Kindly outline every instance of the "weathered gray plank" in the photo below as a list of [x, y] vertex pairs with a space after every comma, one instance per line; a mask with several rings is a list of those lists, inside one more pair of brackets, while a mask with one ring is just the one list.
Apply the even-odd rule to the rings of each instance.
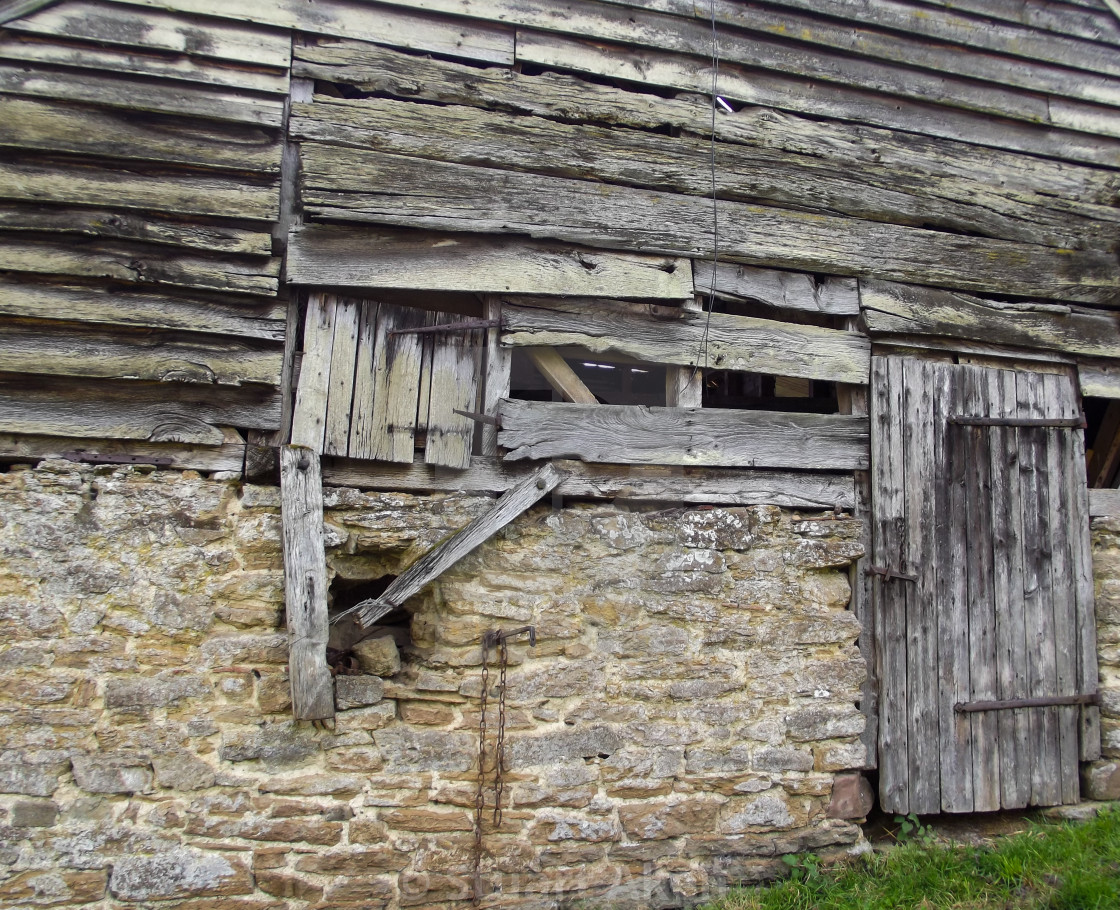
[[39, 37], [24, 35], [17, 36], [0, 35], [0, 59], [51, 66], [122, 73], [159, 79], [173, 79], [213, 86], [284, 95], [288, 82], [287, 71], [229, 65], [179, 54], [173, 55], [122, 48], [108, 48], [93, 44], [61, 43], [48, 37]]
[[55, 0], [7, 0], [0, 9], [0, 24], [5, 24], [26, 15], [30, 15]]
[[361, 301], [340, 298], [336, 302], [326, 407], [323, 450], [327, 455], [347, 455], [350, 432], [360, 320], [362, 307]]
[[683, 313], [679, 320], [655, 320], [645, 306], [579, 300], [552, 303], [530, 301], [525, 307], [506, 302], [503, 313], [503, 343], [514, 346], [575, 345], [599, 354], [621, 354], [645, 362], [695, 367], [703, 347], [708, 363], [720, 369], [795, 376], [856, 384], [867, 383], [871, 346], [865, 337], [846, 331], [717, 313]]
[[369, 458], [372, 445], [372, 435], [375, 431], [373, 416], [374, 390], [376, 381], [377, 359], [377, 328], [380, 305], [377, 301], [367, 300], [363, 302], [359, 326], [348, 450], [352, 458]]
[[[722, 262], [714, 270], [714, 290], [717, 295], [748, 300], [781, 310], [791, 310], [842, 316], [859, 314], [859, 289], [852, 279], [832, 278], [821, 281], [814, 276], [802, 273], [780, 271]], [[693, 263], [695, 292], [706, 293], [713, 287], [713, 267], [710, 261], [698, 260]]]
[[58, 164], [44, 165], [12, 161], [0, 161], [0, 198], [22, 202], [49, 203], [68, 205], [82, 204], [168, 213], [272, 221], [278, 214], [278, 189], [274, 184], [256, 185], [242, 178], [182, 173], [173, 175], [133, 173], [114, 168], [77, 164], [67, 166]]
[[235, 6], [216, 0], [123, 0], [140, 6], [256, 23], [314, 34], [338, 36], [483, 62], [509, 64], [513, 62], [514, 34], [508, 26], [496, 23], [472, 24], [446, 17], [402, 12], [375, 5], [337, 0], [318, 0], [313, 6], [299, 0], [243, 0]]
[[687, 259], [603, 252], [507, 237], [479, 237], [466, 234], [434, 234], [319, 225], [310, 225], [290, 235], [287, 279], [294, 284], [471, 292], [682, 300], [692, 296], [691, 266]]
[[241, 472], [244, 464], [246, 444], [244, 439], [232, 428], [218, 428], [224, 433], [224, 442], [214, 446], [191, 445], [176, 443], [149, 443], [136, 440], [122, 440], [86, 438], [78, 440], [60, 437], [0, 433], [0, 459], [11, 461], [16, 459], [34, 462], [50, 458], [73, 457], [82, 455], [108, 460], [119, 458], [122, 463], [148, 463], [174, 469], [214, 472]]
[[275, 429], [280, 419], [280, 392], [266, 387], [219, 388], [180, 383], [157, 383], [100, 381], [96, 385], [80, 381], [6, 374], [0, 377], [0, 431], [36, 435], [127, 439], [207, 445], [222, 445], [225, 438], [218, 426], [252, 427], [267, 430]]
[[309, 296], [305, 318], [303, 354], [293, 413], [292, 444], [321, 452], [324, 440], [326, 412], [328, 399], [337, 300], [335, 296], [315, 293]]
[[554, 347], [526, 347], [525, 351], [532, 363], [549, 384], [565, 401], [587, 405], [596, 405], [599, 401]]
[[692, 408], [702, 408], [703, 376], [703, 371], [697, 368], [680, 366], [676, 367], [666, 367], [666, 396], [665, 403], [667, 407]]
[[116, 379], [133, 379], [227, 385], [250, 383], [278, 386], [280, 378], [280, 350], [277, 346], [263, 347], [231, 338], [220, 338], [212, 335], [192, 336], [152, 331], [94, 331], [70, 324], [56, 323], [15, 323], [5, 319], [0, 325], [0, 372]]
[[1037, 31], [1047, 31], [1097, 41], [1120, 43], [1120, 35], [1114, 23], [1096, 0], [1069, 0], [1063, 3], [1035, 0], [1030, 3], [1023, 3], [1018, 0], [926, 0], [924, 5], [947, 8], [949, 15], [966, 12], [1031, 27]]
[[[587, 124], [571, 124], [456, 105], [441, 107], [376, 98], [352, 100], [319, 97], [314, 104], [293, 107], [292, 132], [297, 138], [429, 159], [649, 188], [708, 197], [713, 191], [711, 174], [694, 164], [711, 153], [706, 139], [688, 134], [670, 137]], [[942, 179], [914, 180], [913, 174], [883, 173], [883, 169], [854, 168], [832, 151], [825, 160], [755, 144], [748, 147], [732, 143], [720, 143], [714, 188], [720, 198], [750, 202], [765, 202], [828, 214], [846, 214], [870, 220], [939, 228], [1061, 247], [1094, 245], [1101, 230], [1117, 230], [1120, 214], [1104, 206], [1058, 207], [1013, 202], [978, 186], [982, 198], [958, 196]]]
[[[906, 814], [911, 811], [908, 751], [907, 662], [906, 620], [907, 594], [900, 580], [875, 576], [872, 589], [875, 602], [876, 644], [875, 675], [879, 685], [879, 741], [880, 799], [884, 811]], [[874, 357], [872, 361], [871, 384], [871, 459], [874, 511], [873, 558], [876, 565], [903, 571], [908, 559], [904, 458], [905, 452], [902, 431], [902, 361], [898, 358]]]
[[865, 418], [843, 415], [813, 415], [758, 411], [661, 408], [531, 402], [506, 399], [502, 402], [499, 444], [511, 450], [506, 459], [574, 458], [585, 461], [630, 464], [657, 464], [714, 467], [754, 467], [817, 470], [854, 470], [868, 467], [868, 426]]
[[[1022, 535], [1022, 504], [1017, 430], [1009, 427], [993, 427], [990, 431], [992, 453], [991, 474], [992, 496], [993, 584], [996, 625], [996, 658], [1000, 700], [1027, 698], [1027, 624], [1024, 599], [1024, 555]], [[998, 712], [997, 720], [1002, 761], [1000, 775], [1000, 804], [1002, 809], [1021, 809], [1030, 805], [1032, 748], [1029, 712], [1023, 708]], [[995, 371], [997, 387], [992, 393], [991, 409], [992, 415], [1010, 418], [1017, 416], [1016, 372], [1012, 370]]]
[[460, 469], [470, 467], [475, 426], [474, 421], [453, 412], [457, 410], [472, 412], [477, 411], [478, 387], [480, 378], [483, 332], [477, 331], [436, 334], [433, 349], [425, 458], [425, 463]]
[[[497, 233], [520, 233], [613, 248], [696, 257], [709, 257], [714, 249], [710, 199], [621, 187], [606, 188], [590, 182], [500, 171], [311, 144], [303, 146], [304, 202], [308, 214], [325, 218]], [[1120, 285], [1112, 255], [1101, 250], [1063, 250], [799, 212], [726, 201], [720, 205], [720, 257], [724, 260], [838, 274], [851, 274], [993, 292], [1094, 302], [1111, 301]]]
[[91, 156], [188, 165], [198, 167], [276, 174], [280, 169], [281, 144], [272, 132], [256, 126], [207, 122], [205, 126], [182, 116], [154, 114], [141, 118], [125, 110], [56, 103], [52, 100], [6, 96], [0, 98], [0, 116], [7, 127], [0, 135], [0, 145], [9, 148], [63, 152]]
[[299, 446], [282, 446], [280, 453], [285, 605], [285, 619], [288, 633], [289, 655], [288, 663], [293, 711], [296, 720], [326, 720], [334, 717], [334, 686], [326, 655], [329, 628], [327, 598], [327, 574], [323, 534], [323, 498], [319, 454], [312, 449]]
[[271, 238], [269, 234], [232, 227], [184, 222], [141, 213], [78, 208], [48, 208], [40, 206], [14, 206], [0, 204], [0, 230], [71, 234], [115, 240], [134, 241], [187, 249], [230, 254], [271, 257]]
[[489, 511], [475, 519], [450, 538], [426, 553], [395, 579], [380, 597], [360, 602], [353, 609], [357, 611], [359, 623], [367, 628], [381, 617], [398, 607], [466, 555], [557, 487], [563, 479], [563, 475], [552, 464], [547, 464], [506, 491]]
[[412, 333], [393, 335], [397, 331], [419, 328], [437, 321], [433, 315], [419, 309], [382, 303], [379, 310], [374, 351], [374, 376], [371, 419], [360, 439], [361, 448], [356, 448], [351, 438], [351, 457], [365, 457], [381, 461], [411, 463], [414, 457], [422, 358], [423, 336]]
[[1087, 489], [1088, 515], [1091, 517], [1120, 517], [1120, 490], [1112, 489]]
[[[1097, 161], [1102, 151], [1088, 134], [1093, 132], [1114, 140], [1116, 114], [1096, 115], [1105, 109], [1083, 104], [1064, 110], [1055, 98], [1055, 108], [1043, 109], [1025, 94], [1014, 103], [1007, 92], [967, 102], [976, 109], [956, 108], [919, 99], [940, 100], [937, 89], [943, 82], [916, 80], [914, 89], [902, 93], [910, 97], [893, 98], [874, 90], [785, 75], [778, 71], [748, 69], [721, 61], [719, 82], [722, 96], [731, 101], [788, 110], [796, 113], [849, 121], [1036, 154], [1049, 154], [1076, 161]], [[581, 72], [646, 85], [702, 92], [711, 88], [710, 55], [705, 59], [655, 51], [629, 55], [621, 46], [522, 31], [518, 34], [517, 55], [521, 62]], [[1024, 118], [1002, 121], [999, 130], [992, 130], [991, 114]], [[886, 75], [896, 81], [910, 75], [899, 70]], [[1001, 107], [1017, 107], [1018, 111], [1002, 111]]]
[[159, 285], [233, 294], [272, 295], [277, 291], [280, 260], [272, 258], [192, 255], [157, 245], [116, 243], [108, 241], [65, 240], [62, 236], [56, 240], [25, 239], [17, 234], [0, 234], [0, 270], [10, 272], [106, 279], [129, 283]]
[[126, 79], [90, 72], [56, 71], [17, 65], [0, 65], [0, 91], [23, 96], [43, 97], [158, 113], [186, 114], [210, 120], [252, 124], [275, 128], [283, 126], [283, 100], [228, 89], [224, 90], [155, 80]]
[[1099, 397], [1115, 399], [1120, 398], [1120, 367], [1113, 364], [1107, 363], [1080, 361], [1078, 365], [1078, 370], [1081, 394], [1087, 397]]
[[[482, 393], [481, 412], [496, 417], [500, 400], [509, 396], [512, 361], [511, 352], [500, 344], [500, 323], [502, 308], [501, 300], [489, 295], [484, 302], [484, 318], [498, 324], [487, 330], [485, 358], [485, 378]], [[494, 456], [498, 454], [497, 438], [498, 428], [491, 424], [483, 424], [481, 428], [480, 453], [485, 456]], [[422, 411], [427, 414], [427, 407]], [[430, 392], [430, 380], [428, 386]]]
[[213, 301], [199, 297], [174, 297], [104, 288], [29, 284], [0, 278], [0, 315], [56, 321], [130, 327], [189, 331], [281, 342], [285, 336], [284, 307], [273, 300], [257, 300], [235, 297], [233, 302]]
[[63, 0], [43, 10], [9, 23], [7, 28], [17, 32], [120, 46], [132, 49], [155, 50], [255, 65], [283, 70], [290, 65], [290, 38], [282, 32], [229, 21], [201, 21], [154, 10], [142, 11], [121, 5], [90, 0]]
[[866, 325], [872, 334], [922, 335], [965, 339], [1097, 357], [1120, 357], [1120, 316], [1108, 313], [1089, 314], [1058, 306], [1006, 303], [933, 289], [863, 279], [860, 283], [860, 296]]
[[[688, 504], [754, 505], [769, 504], [802, 509], [852, 509], [855, 503], [851, 474], [838, 474], [661, 466], [629, 466], [625, 471], [615, 467], [560, 460], [553, 463], [566, 475], [556, 492], [564, 496], [602, 500], [653, 501]], [[324, 480], [328, 484], [395, 491], [431, 491], [504, 492], [536, 469], [530, 462], [503, 463], [498, 458], [475, 456], [469, 469], [452, 473], [436, 467], [420, 464], [401, 466], [331, 458], [324, 463]]]

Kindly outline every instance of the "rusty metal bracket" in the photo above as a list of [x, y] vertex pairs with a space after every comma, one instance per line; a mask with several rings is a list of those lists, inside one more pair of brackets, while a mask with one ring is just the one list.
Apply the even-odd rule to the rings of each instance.
[[1100, 705], [1100, 695], [1098, 691], [1093, 693], [1063, 696], [1055, 696], [1001, 700], [979, 701], [954, 704], [954, 710], [958, 713], [971, 713], [984, 711], [1026, 708], [1060, 706]]
[[865, 568], [865, 574], [869, 576], [880, 576], [887, 580], [895, 579], [904, 580], [917, 583], [919, 580], [917, 575], [904, 573], [888, 568], [874, 565], [870, 565]]
[[449, 333], [461, 331], [470, 331], [476, 329], [501, 327], [501, 320], [491, 319], [485, 320], [469, 320], [422, 327], [394, 330], [387, 333], [391, 336], [407, 334], [420, 334]]
[[502, 630], [496, 629], [487, 631], [483, 638], [483, 643], [484, 647], [491, 648], [496, 646], [509, 639], [525, 634], [529, 635], [529, 642], [531, 647], [535, 647], [536, 643], [536, 630], [534, 626], [530, 625], [515, 628], [516, 629]]
[[499, 418], [494, 416], [458, 409], [453, 409], [453, 413], [470, 419], [477, 422], [486, 424], [501, 428], [501, 422]]

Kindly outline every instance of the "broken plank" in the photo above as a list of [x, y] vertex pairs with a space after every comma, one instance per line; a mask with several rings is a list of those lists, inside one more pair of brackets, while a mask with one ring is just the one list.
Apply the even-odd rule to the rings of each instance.
[[1114, 399], [1120, 399], [1120, 366], [1110, 363], [1078, 361], [1078, 370], [1081, 394], [1087, 397], [1098, 397]]
[[298, 720], [324, 720], [334, 717], [334, 685], [326, 654], [329, 631], [327, 577], [323, 525], [323, 497], [319, 455], [314, 450], [299, 446], [282, 446], [280, 451], [285, 611], [289, 650], [288, 664], [294, 718]]
[[[303, 146], [305, 212], [318, 218], [497, 233], [524, 233], [608, 248], [708, 258], [714, 250], [710, 199], [416, 159], [315, 145]], [[720, 257], [728, 261], [834, 274], [859, 275], [996, 293], [1107, 303], [1115, 298], [1120, 282], [1112, 254], [1102, 249], [1060, 250], [1029, 244], [987, 239], [734, 202], [720, 203]]]
[[192, 337], [177, 333], [119, 330], [112, 333], [57, 323], [16, 323], [6, 320], [0, 323], [0, 372], [80, 377], [184, 382], [235, 386], [250, 383], [279, 386], [282, 350], [277, 346], [263, 347], [235, 339], [206, 335]]
[[293, 232], [289, 237], [288, 280], [294, 284], [470, 292], [682, 300], [693, 295], [690, 265], [687, 259], [615, 253], [509, 237], [479, 237], [468, 234], [439, 234], [315, 225]]
[[358, 623], [367, 628], [380, 618], [398, 607], [462, 558], [492, 536], [557, 487], [564, 477], [554, 465], [547, 464], [505, 492], [491, 510], [475, 519], [450, 538], [426, 553], [393, 581], [380, 597], [360, 602], [352, 609], [358, 612]]
[[276, 174], [280, 171], [281, 144], [272, 132], [256, 126], [208, 122], [204, 130], [192, 119], [174, 115], [151, 114], [142, 119], [127, 111], [58, 103], [51, 100], [6, 96], [0, 98], [0, 115], [7, 128], [0, 133], [0, 144], [4, 147], [141, 161], [181, 164], [197, 167]]
[[433, 346], [425, 454], [425, 463], [461, 469], [470, 467], [476, 425], [471, 419], [460, 415], [457, 411], [476, 412], [483, 351], [483, 332], [477, 330], [435, 335]]
[[926, 335], [941, 338], [955, 338], [1098, 357], [1120, 357], [1120, 315], [1109, 313], [1091, 314], [1051, 305], [1006, 303], [928, 288], [865, 280], [860, 282], [860, 295], [865, 324], [871, 334]]
[[298, 0], [243, 0], [235, 6], [218, 0], [123, 0], [139, 6], [256, 23], [313, 34], [331, 35], [359, 39], [381, 44], [478, 61], [507, 65], [513, 63], [514, 33], [507, 25], [495, 23], [471, 23], [446, 17], [403, 12], [377, 5], [336, 0], [318, 0], [314, 5]]
[[414, 456], [425, 337], [405, 330], [419, 328], [439, 320], [435, 315], [416, 308], [383, 303], [379, 307], [374, 343], [372, 401], [355, 399], [353, 425], [358, 431], [357, 436], [351, 431], [350, 456], [391, 462], [412, 463]]
[[747, 266], [720, 261], [713, 271], [713, 263], [707, 260], [696, 260], [693, 265], [695, 293], [708, 293], [714, 289], [715, 295], [741, 299], [778, 309], [842, 316], [859, 315], [859, 294], [857, 284], [853, 279], [833, 278], [822, 280], [813, 275]]
[[223, 445], [225, 436], [217, 427], [231, 426], [271, 430], [279, 425], [281, 396], [278, 390], [263, 386], [209, 387], [174, 382], [160, 383], [103, 380], [95, 384], [79, 380], [4, 374], [0, 376], [0, 431], [36, 435], [127, 439], [209, 445]]
[[535, 402], [507, 399], [502, 402], [499, 444], [509, 450], [506, 460], [572, 458], [591, 462], [726, 467], [788, 468], [806, 470], [855, 470], [868, 468], [868, 419], [845, 415], [819, 415], [722, 409], [685, 409], [636, 406], [582, 405]]
[[44, 459], [96, 460], [101, 463], [115, 463], [114, 458], [123, 464], [152, 464], [170, 469], [242, 473], [246, 448], [245, 440], [232, 428], [219, 428], [224, 435], [224, 440], [220, 445], [209, 446], [174, 443], [151, 443], [134, 440], [127, 441], [108, 439], [85, 438], [78, 440], [62, 437], [0, 433], [0, 458], [5, 461], [22, 460], [37, 462]]
[[621, 354], [643, 362], [695, 367], [700, 359], [718, 369], [793, 376], [863, 385], [868, 381], [871, 345], [865, 337], [851, 332], [720, 313], [683, 313], [680, 319], [669, 321], [652, 319], [646, 307], [630, 304], [575, 300], [524, 306], [504, 303], [502, 343], [514, 346], [580, 346], [596, 354]]
[[203, 297], [180, 297], [97, 287], [85, 287], [23, 283], [0, 278], [0, 315], [45, 320], [112, 326], [189, 331], [277, 342], [283, 342], [286, 330], [284, 306], [274, 301], [235, 297], [234, 302], [209, 300]]
[[[666, 502], [693, 505], [775, 505], [798, 509], [853, 509], [855, 501], [851, 474], [844, 474], [636, 465], [623, 469], [560, 459], [554, 463], [566, 477], [555, 491], [560, 495], [581, 499]], [[504, 492], [536, 469], [530, 462], [503, 462], [494, 457], [474, 457], [468, 470], [454, 471], [421, 464], [398, 466], [345, 459], [327, 459], [324, 463], [324, 482], [333, 485], [393, 491], [423, 492], [427, 491]]]
[[72, 241], [67, 244], [62, 236], [56, 241], [21, 239], [0, 233], [0, 270], [7, 272], [108, 279], [131, 284], [162, 285], [233, 294], [274, 295], [278, 288], [279, 259], [247, 259], [225, 256], [188, 255], [154, 245], [119, 244], [110, 242]]
[[320, 453], [323, 446], [334, 336], [335, 313], [337, 300], [334, 296], [316, 293], [309, 296], [305, 318], [303, 353], [295, 399], [292, 430], [292, 444], [309, 448]]
[[179, 214], [271, 221], [278, 216], [279, 188], [272, 182], [254, 185], [246, 179], [197, 173], [149, 174], [74, 162], [53, 162], [49, 165], [0, 160], [0, 197], [12, 201], [71, 205], [80, 204]]
[[525, 347], [525, 352], [536, 368], [549, 384], [565, 401], [593, 405], [599, 401], [554, 347]]
[[349, 441], [360, 321], [363, 307], [362, 301], [356, 300], [338, 299], [336, 303], [326, 409], [323, 452], [334, 455], [346, 455]]

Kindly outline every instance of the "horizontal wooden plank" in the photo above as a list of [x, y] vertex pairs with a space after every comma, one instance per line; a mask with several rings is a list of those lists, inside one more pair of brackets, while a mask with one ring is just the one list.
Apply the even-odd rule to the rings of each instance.
[[262, 347], [253, 343], [211, 335], [189, 336], [153, 331], [119, 330], [112, 333], [57, 322], [34, 324], [5, 320], [0, 323], [0, 372], [107, 379], [135, 379], [162, 382], [168, 381], [238, 386], [249, 383], [279, 386], [283, 349], [278, 346]]
[[4, 24], [35, 12], [55, 1], [53, 0], [7, 0], [0, 8], [0, 24]]
[[[314, 144], [303, 148], [305, 207], [312, 217], [442, 229], [526, 234], [615, 249], [709, 258], [714, 250], [710, 199], [421, 160]], [[861, 275], [980, 291], [1092, 302], [1112, 301], [1120, 284], [1113, 255], [1102, 250], [1062, 250], [724, 201], [719, 206], [720, 258], [728, 261], [842, 275]]]
[[126, 79], [92, 72], [77, 72], [6, 64], [0, 66], [0, 91], [16, 95], [51, 98], [73, 102], [93, 103], [102, 106], [157, 113], [186, 114], [209, 120], [226, 121], [278, 128], [283, 125], [284, 102], [278, 98], [160, 80], [144, 80], [138, 77]]
[[284, 70], [290, 65], [290, 37], [283, 32], [229, 21], [202, 21], [157, 10], [139, 10], [118, 4], [88, 0], [62, 0], [44, 9], [7, 24], [7, 28], [17, 32], [93, 42], [142, 50], [156, 50], [226, 61], [233, 61]]
[[[993, 0], [971, 0], [976, 17], [962, 12], [969, 4], [952, 3], [953, 9], [935, 10], [927, 5], [889, 0], [771, 0], [764, 6], [719, 0], [711, 5], [696, 4], [693, 0], [602, 0], [613, 5], [665, 12], [708, 21], [714, 11], [717, 26], [737, 27], [891, 61], [1015, 85], [1043, 92], [1051, 91], [1046, 82], [1032, 81], [1053, 69], [1049, 64], [1097, 73], [1113, 72], [1116, 62], [1111, 49], [1099, 43], [1108, 36], [1120, 44], [1120, 30], [1104, 16], [1067, 16], [1066, 27], [1075, 31], [1050, 30], [1039, 21], [1000, 21], [989, 17]], [[1021, 10], [1027, 7], [1058, 6], [1034, 1], [1014, 4]]]
[[1082, 397], [1096, 397], [1116, 399], [1120, 399], [1120, 365], [1113, 363], [1086, 361], [1082, 360], [1077, 363], [1080, 389]]
[[19, 61], [51, 66], [124, 73], [161, 79], [173, 79], [207, 85], [284, 95], [288, 85], [288, 72], [227, 64], [179, 54], [172, 55], [121, 48], [109, 48], [91, 44], [61, 43], [53, 39], [28, 35], [2, 34], [0, 38], [0, 60]]
[[217, 472], [243, 472], [246, 444], [237, 432], [230, 428], [218, 428], [223, 434], [223, 442], [216, 445], [196, 445], [177, 443], [156, 443], [89, 438], [75, 440], [62, 437], [0, 433], [0, 459], [5, 461], [26, 460], [33, 463], [46, 459], [87, 457], [91, 462], [112, 463], [114, 459], [121, 459], [121, 463], [154, 464], [161, 468]]
[[71, 234], [115, 240], [134, 241], [192, 250], [263, 257], [271, 256], [271, 234], [237, 228], [165, 219], [143, 213], [79, 208], [47, 208], [39, 206], [13, 206], [0, 204], [0, 231], [14, 231]]
[[1107, 313], [1093, 314], [1074, 312], [1064, 307], [1020, 305], [993, 301], [932, 289], [863, 280], [860, 287], [864, 320], [871, 334], [922, 335], [964, 339], [1096, 357], [1120, 357], [1120, 314]]
[[503, 344], [515, 346], [578, 346], [597, 354], [620, 354], [643, 362], [792, 376], [856, 384], [867, 384], [870, 367], [870, 342], [863, 336], [845, 331], [718, 313], [683, 313], [678, 320], [656, 320], [645, 306], [597, 301], [567, 301], [520, 304], [502, 301]]
[[688, 259], [615, 253], [501, 236], [482, 237], [466, 234], [440, 234], [310, 225], [289, 235], [287, 277], [294, 284], [448, 291], [567, 295], [680, 300], [692, 297], [691, 265]]
[[197, 167], [276, 174], [280, 171], [282, 144], [276, 133], [258, 127], [235, 124], [201, 123], [192, 119], [171, 115], [151, 115], [141, 118], [127, 111], [58, 103], [53, 100], [0, 96], [0, 120], [7, 126], [0, 134], [0, 147], [35, 151], [64, 152], [95, 157], [189, 165]]
[[[719, 139], [717, 166], [727, 145], [743, 145], [765, 160], [773, 159], [827, 174], [844, 174], [867, 186], [866, 194], [877, 200], [880, 187], [915, 196], [931, 218], [930, 225], [953, 229], [953, 221], [940, 221], [955, 206], [964, 206], [971, 224], [982, 225], [987, 210], [1004, 222], [1060, 224], [1069, 212], [1096, 221], [1114, 217], [1120, 178], [1115, 172], [943, 139], [824, 120], [815, 120], [765, 108], [747, 107], [716, 120]], [[293, 66], [302, 77], [356, 86], [359, 91], [406, 100], [428, 100], [443, 105], [482, 107], [569, 122], [595, 123], [708, 137], [712, 126], [710, 100], [702, 95], [681, 93], [670, 99], [644, 93], [636, 104], [634, 94], [555, 72], [527, 75], [465, 66], [447, 61], [427, 60], [360, 42], [329, 41], [319, 46], [295, 46]], [[1089, 146], [1105, 164], [1120, 164], [1120, 145], [1103, 139]], [[817, 199], [816, 206], [835, 204]]]
[[1026, 25], [1038, 30], [1079, 37], [1093, 41], [1106, 41], [1113, 44], [1120, 44], [1120, 29], [1110, 17], [1100, 0], [1065, 0], [1059, 3], [1048, 0], [1036, 0], [1026, 3], [1015, 0], [923, 0], [923, 6], [942, 7], [951, 13], [967, 12], [988, 18]]
[[38, 435], [143, 440], [220, 446], [226, 440], [221, 425], [273, 431], [279, 428], [282, 396], [278, 390], [259, 386], [217, 388], [175, 382], [159, 383], [103, 381], [95, 384], [76, 379], [57, 379], [0, 373], [0, 432]]
[[102, 279], [107, 278], [128, 283], [177, 286], [224, 293], [272, 295], [278, 290], [279, 260], [222, 256], [188, 255], [159, 246], [70, 240], [61, 237], [56, 240], [29, 240], [16, 234], [0, 235], [0, 271], [22, 272], [44, 275], [71, 276]]
[[869, 462], [869, 425], [866, 417], [716, 409], [691, 409], [534, 402], [504, 399], [499, 407], [502, 424], [498, 438], [499, 445], [508, 449], [506, 460], [565, 458], [615, 464], [652, 464], [713, 467], [749, 467], [838, 471], [867, 469]]
[[199, 297], [180, 297], [122, 290], [118, 288], [49, 285], [0, 279], [0, 314], [5, 316], [101, 325], [188, 331], [280, 342], [284, 341], [286, 326], [286, 304], [274, 299], [261, 300], [239, 296], [227, 301], [214, 301]]
[[0, 199], [24, 202], [101, 206], [178, 214], [270, 221], [276, 218], [279, 205], [279, 189], [274, 181], [255, 185], [244, 178], [188, 173], [147, 173], [106, 166], [98, 167], [61, 160], [47, 164], [29, 163], [25, 161], [0, 160]]
[[1091, 517], [1109, 517], [1120, 518], [1120, 489], [1091, 489], [1088, 491], [1089, 497], [1089, 512]]
[[841, 316], [859, 315], [859, 293], [855, 279], [835, 278], [821, 280], [816, 276], [802, 273], [773, 270], [722, 262], [714, 265], [710, 260], [696, 260], [693, 264], [695, 293], [706, 294], [714, 291], [717, 296], [746, 300], [777, 309]]
[[[1045, 110], [1019, 111], [1021, 119], [992, 120], [996, 113], [975, 109], [956, 108], [911, 98], [895, 98], [867, 89], [862, 89], [721, 63], [719, 71], [720, 94], [729, 101], [860, 123], [1069, 160], [1116, 166], [1117, 152], [1115, 117], [1120, 114], [1111, 108], [1064, 107], [1059, 98]], [[564, 69], [638, 84], [701, 92], [711, 89], [711, 65], [689, 56], [653, 51], [631, 55], [623, 47], [539, 33], [519, 32], [517, 58], [523, 63]]]
[[[555, 493], [566, 497], [608, 500], [639, 500], [689, 504], [736, 505], [742, 506], [768, 504], [804, 509], [854, 509], [855, 497], [853, 476], [841, 474], [663, 466], [605, 466], [560, 459], [554, 463], [565, 476]], [[504, 463], [495, 458], [474, 457], [469, 470], [453, 472], [422, 464], [398, 465], [341, 459], [323, 459], [324, 484], [382, 490], [418, 492], [425, 491], [504, 492], [533, 471], [535, 466], [528, 462]]]
[[375, 4], [342, 0], [317, 0], [313, 5], [301, 0], [243, 0], [235, 5], [216, 0], [121, 0], [144, 7], [250, 22], [313, 34], [330, 35], [365, 40], [387, 45], [490, 63], [509, 64], [513, 62], [514, 33], [507, 25], [495, 23], [469, 23], [446, 17], [403, 12]]
[[[695, 165], [710, 154], [708, 139], [689, 135], [674, 137], [481, 110], [468, 107], [407, 103], [379, 98], [347, 100], [317, 97], [315, 103], [294, 105], [291, 127], [293, 137], [429, 159], [709, 196], [714, 192], [711, 172]], [[917, 180], [911, 172], [853, 169], [850, 161], [833, 153], [830, 160], [776, 149], [720, 143], [714, 190], [723, 199], [766, 202], [811, 211], [848, 214], [865, 219], [929, 226], [1062, 247], [1095, 243], [1102, 230], [1118, 230], [1120, 211], [1109, 206], [1056, 207], [1052, 200], [1040, 205], [996, 193], [944, 186], [947, 181]]]

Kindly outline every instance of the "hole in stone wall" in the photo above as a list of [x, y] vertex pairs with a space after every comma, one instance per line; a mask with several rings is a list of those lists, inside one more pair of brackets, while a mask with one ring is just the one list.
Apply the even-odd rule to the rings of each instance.
[[1085, 434], [1088, 484], [1092, 489], [1120, 486], [1120, 401], [1087, 397], [1082, 400], [1087, 426]]
[[329, 614], [331, 621], [328, 642], [328, 662], [336, 673], [356, 672], [357, 663], [352, 653], [354, 646], [363, 639], [390, 632], [400, 645], [410, 642], [409, 628], [411, 617], [406, 610], [398, 609], [381, 618], [375, 626], [368, 628], [360, 627], [353, 615], [336, 618], [362, 601], [380, 596], [395, 579], [395, 575], [390, 574], [372, 578], [349, 578], [339, 575], [334, 578], [329, 588]]

